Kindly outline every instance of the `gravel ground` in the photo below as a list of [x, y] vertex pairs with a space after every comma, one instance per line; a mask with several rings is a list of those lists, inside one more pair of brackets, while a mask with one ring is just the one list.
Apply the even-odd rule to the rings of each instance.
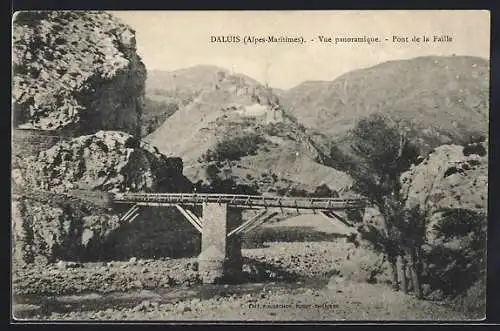
[[459, 320], [467, 318], [444, 303], [416, 299], [409, 295], [393, 291], [388, 284], [389, 275], [379, 256], [368, 249], [353, 244], [340, 237], [325, 239], [324, 234], [335, 230], [330, 225], [318, 223], [316, 228], [308, 230], [296, 226], [305, 223], [300, 218], [271, 226], [272, 230], [262, 226], [263, 233], [254, 234], [253, 238], [273, 238], [277, 241], [262, 240], [243, 249], [245, 282], [241, 284], [200, 285], [196, 258], [144, 260], [133, 258], [129, 261], [98, 262], [79, 264], [68, 262], [13, 270], [14, 316], [23, 319], [58, 320], [183, 320], [328, 320]]
[[[186, 287], [192, 286], [200, 283], [196, 258], [147, 260], [133, 258], [128, 261], [99, 262], [87, 263], [60, 262], [55, 264], [31, 266], [27, 268], [15, 269], [13, 275], [13, 292], [17, 295], [46, 295], [50, 296], [94, 292], [103, 294], [115, 292], [123, 292], [132, 290], [166, 288], [180, 285]], [[349, 270], [348, 266], [349, 256], [355, 257], [360, 251], [354, 250], [354, 246], [345, 243], [343, 239], [333, 242], [312, 242], [308, 243], [292, 242], [278, 242], [266, 243], [264, 248], [246, 249], [241, 250], [245, 259], [243, 270], [250, 281], [288, 281], [310, 279], [317, 279], [328, 280], [330, 276], [339, 274], [347, 275], [359, 270]]]
[[412, 296], [394, 292], [384, 283], [369, 284], [349, 279], [335, 270], [342, 268], [351, 249], [340, 238], [337, 242], [283, 243], [268, 243], [262, 248], [242, 250], [247, 260], [244, 269], [255, 278], [253, 284], [199, 286], [195, 259], [117, 261], [109, 263], [89, 263], [78, 265], [68, 263], [28, 269], [17, 270], [14, 276], [14, 294], [20, 295], [15, 306], [15, 315], [20, 318], [50, 320], [119, 320], [123, 319], [140, 320], [343, 320], [410, 319], [415, 320], [430, 319], [453, 320], [466, 319], [463, 315], [448, 308], [441, 303], [415, 300]]
[[136, 293], [133, 298], [142, 300], [136, 305], [115, 305], [107, 308], [103, 307], [86, 309], [80, 305], [81, 311], [55, 312], [33, 315], [37, 319], [64, 320], [180, 320], [188, 321], [193, 320], [242, 320], [246, 321], [257, 320], [414, 320], [462, 320], [464, 316], [434, 302], [419, 301], [410, 296], [394, 292], [384, 285], [374, 284], [351, 283], [331, 284], [323, 288], [310, 288], [300, 285], [296, 288], [262, 287], [249, 293], [238, 293], [229, 287], [226, 293], [208, 298], [191, 297], [166, 300], [164, 296], [153, 293]]
[[148, 288], [168, 287], [178, 285], [189, 285], [199, 282], [196, 270], [196, 258], [188, 259], [154, 260], [144, 260], [132, 258], [131, 261], [118, 261], [103, 263], [92, 263], [74, 264], [70, 262], [59, 264], [52, 264], [15, 270], [13, 277], [13, 292], [18, 295], [59, 295], [91, 292], [104, 293], [120, 292]]

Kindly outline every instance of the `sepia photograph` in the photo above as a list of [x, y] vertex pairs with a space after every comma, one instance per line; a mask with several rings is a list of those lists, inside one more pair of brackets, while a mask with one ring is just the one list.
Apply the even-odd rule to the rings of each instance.
[[51, 321], [280, 322], [399, 321], [480, 321], [486, 319], [486, 242], [488, 211], [488, 165], [490, 66], [490, 12], [485, 10], [390, 10], [350, 11], [17, 11], [12, 18], [11, 199], [11, 319], [17, 322]]

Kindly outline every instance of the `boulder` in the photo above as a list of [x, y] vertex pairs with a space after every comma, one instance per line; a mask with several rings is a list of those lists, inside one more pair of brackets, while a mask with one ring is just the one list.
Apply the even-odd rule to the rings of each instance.
[[80, 189], [89, 190], [130, 192], [145, 191], [190, 191], [191, 187], [190, 183], [182, 174], [182, 163], [176, 162], [176, 167], [172, 167], [172, 162], [153, 147], [124, 132], [114, 131], [100, 131], [94, 134], [81, 136], [67, 141], [60, 142], [36, 155], [19, 160], [14, 179], [15, 184], [37, 190], [43, 190], [61, 193]]

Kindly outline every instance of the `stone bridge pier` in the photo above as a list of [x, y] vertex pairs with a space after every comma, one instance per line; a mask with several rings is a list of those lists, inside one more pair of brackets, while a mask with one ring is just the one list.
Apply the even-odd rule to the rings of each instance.
[[241, 251], [241, 235], [236, 235], [228, 236], [229, 231], [233, 228], [237, 227], [241, 221], [240, 213], [235, 210], [228, 210], [227, 204], [221, 203], [203, 203], [202, 215], [203, 223], [202, 239], [201, 244], [201, 252], [198, 258], [199, 266], [199, 272], [202, 279], [203, 283], [216, 283], [223, 280], [225, 281], [236, 278], [241, 274], [243, 261]]

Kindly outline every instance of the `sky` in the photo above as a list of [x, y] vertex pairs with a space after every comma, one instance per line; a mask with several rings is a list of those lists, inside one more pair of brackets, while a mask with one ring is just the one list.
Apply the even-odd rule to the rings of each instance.
[[[297, 85], [304, 81], [317, 80], [331, 81], [343, 73], [356, 69], [372, 66], [385, 61], [411, 58], [428, 55], [464, 55], [477, 56], [489, 59], [490, 29], [490, 16], [488, 11], [435, 10], [431, 11], [117, 11], [109, 11], [136, 31], [136, 37], [138, 52], [148, 70], [175, 70], [198, 65], [214, 65], [247, 75], [273, 87], [287, 89]], [[303, 44], [277, 43], [272, 44], [248, 45], [241, 43], [210, 43], [211, 36], [225, 36], [229, 35], [266, 37], [270, 35], [291, 37], [302, 36], [307, 42]], [[349, 43], [345, 44], [323, 43], [317, 40], [319, 35], [334, 37], [378, 37], [383, 40], [379, 43]], [[393, 36], [422, 38], [423, 34], [429, 36], [431, 42], [393, 43]], [[452, 42], [432, 42], [433, 36], [449, 35]]]

